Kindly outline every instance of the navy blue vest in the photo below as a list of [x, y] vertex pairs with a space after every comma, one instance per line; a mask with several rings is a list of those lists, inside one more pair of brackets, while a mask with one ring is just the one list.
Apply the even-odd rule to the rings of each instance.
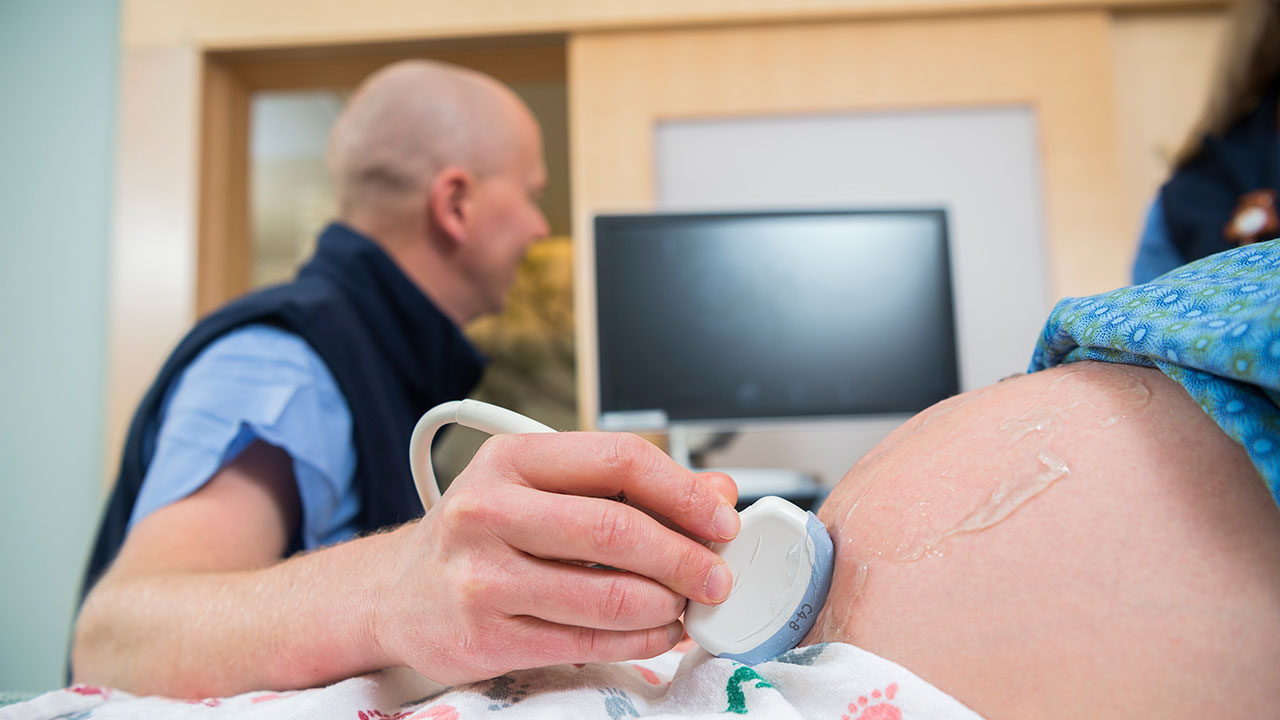
[[1272, 86], [1254, 111], [1239, 121], [1220, 137], [1205, 136], [1201, 150], [1192, 161], [1177, 171], [1161, 190], [1163, 213], [1170, 240], [1187, 262], [1232, 248], [1223, 230], [1233, 215], [1242, 196], [1252, 191], [1265, 189], [1280, 190], [1280, 178], [1277, 139], [1280, 129], [1277, 124], [1277, 97], [1280, 87], [1278, 83]]
[[81, 601], [118, 553], [143, 479], [153, 455], [161, 403], [170, 385], [205, 346], [232, 329], [254, 323], [270, 324], [300, 335], [326, 363], [351, 409], [357, 462], [353, 482], [361, 502], [356, 527], [362, 533], [422, 516], [423, 509], [412, 482], [407, 456], [410, 433], [420, 415], [437, 403], [464, 398], [478, 382], [484, 361], [449, 318], [443, 315], [376, 244], [341, 224], [332, 224], [321, 234], [314, 257], [302, 268], [294, 282], [249, 294], [200, 321], [172, 353], [139, 406], [130, 426], [117, 479], [102, 522], [82, 586]]

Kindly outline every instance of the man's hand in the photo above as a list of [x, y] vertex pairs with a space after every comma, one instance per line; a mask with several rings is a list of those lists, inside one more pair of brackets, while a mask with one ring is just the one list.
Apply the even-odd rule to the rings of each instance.
[[[736, 487], [726, 475], [711, 473], [698, 475], [680, 466], [650, 444], [632, 434], [560, 433], [541, 435], [504, 435], [491, 438], [422, 521], [399, 530], [396, 568], [380, 593], [374, 616], [374, 634], [389, 665], [407, 665], [439, 683], [455, 684], [491, 677], [515, 669], [570, 662], [612, 661], [654, 656], [671, 648], [683, 635], [680, 616], [687, 598], [712, 605], [726, 599], [733, 583], [726, 565], [706, 546], [659, 521], [650, 512], [693, 537], [708, 541], [725, 541], [737, 535]], [[608, 498], [624, 495], [626, 504]]]

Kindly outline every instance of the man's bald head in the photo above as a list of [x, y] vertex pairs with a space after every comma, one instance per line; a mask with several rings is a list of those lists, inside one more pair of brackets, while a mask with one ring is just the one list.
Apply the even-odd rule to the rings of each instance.
[[501, 308], [527, 247], [549, 231], [537, 200], [546, 182], [539, 127], [531, 112], [508, 88], [481, 73], [425, 60], [393, 63], [368, 78], [355, 92], [331, 132], [328, 159], [340, 205], [339, 220], [380, 245], [400, 268], [456, 325]]
[[331, 132], [327, 160], [343, 217], [375, 204], [382, 210], [419, 196], [442, 169], [458, 166], [479, 178], [500, 169], [508, 159], [519, 122], [532, 116], [524, 105], [509, 89], [486, 75], [459, 67], [423, 60], [397, 62], [373, 74], [357, 88]]

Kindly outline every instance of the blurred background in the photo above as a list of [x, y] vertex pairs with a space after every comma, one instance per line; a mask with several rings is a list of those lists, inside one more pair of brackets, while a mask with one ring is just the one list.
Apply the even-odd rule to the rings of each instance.
[[[317, 3], [295, 0], [0, 0], [0, 218], [0, 504], [0, 690], [36, 691], [60, 687], [78, 579], [132, 409], [164, 357], [195, 318], [247, 289], [288, 278], [334, 210], [323, 166], [324, 138], [347, 93], [367, 74], [396, 58], [432, 57], [480, 69], [513, 86], [543, 126], [550, 183], [544, 204], [553, 235], [532, 249], [505, 314], [467, 329], [495, 363], [476, 396], [521, 410], [559, 429], [592, 428], [597, 408], [591, 233], [595, 213], [624, 211], [909, 206], [948, 209], [963, 390], [1024, 369], [1040, 323], [1056, 299], [1125, 285], [1145, 209], [1204, 104], [1228, 5], [1220, 0], [607, 0]], [[762, 428], [711, 459], [721, 464], [776, 463], [806, 467], [830, 484], [891, 425], [860, 433], [835, 423], [798, 428]], [[445, 475], [460, 468], [480, 439], [454, 432], [440, 462]]]

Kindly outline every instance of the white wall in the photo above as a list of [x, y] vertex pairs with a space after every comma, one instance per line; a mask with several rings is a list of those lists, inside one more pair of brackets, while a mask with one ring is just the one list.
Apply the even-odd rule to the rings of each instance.
[[[1027, 106], [670, 121], [659, 126], [655, 140], [655, 195], [661, 210], [716, 209], [942, 207], [948, 211], [962, 391], [973, 389], [1026, 369], [1036, 338], [1051, 304], [1046, 267], [1041, 176], [1035, 115]], [[855, 460], [904, 418], [887, 418], [854, 422], [823, 422], [769, 431], [745, 431], [729, 450], [712, 459], [716, 465], [778, 465], [816, 472], [828, 483], [835, 483]]]
[[118, 0], [3, 0], [0, 4], [0, 268], [0, 691], [39, 691], [61, 686], [75, 595], [100, 502], [104, 405], [105, 313], [117, 59]]

